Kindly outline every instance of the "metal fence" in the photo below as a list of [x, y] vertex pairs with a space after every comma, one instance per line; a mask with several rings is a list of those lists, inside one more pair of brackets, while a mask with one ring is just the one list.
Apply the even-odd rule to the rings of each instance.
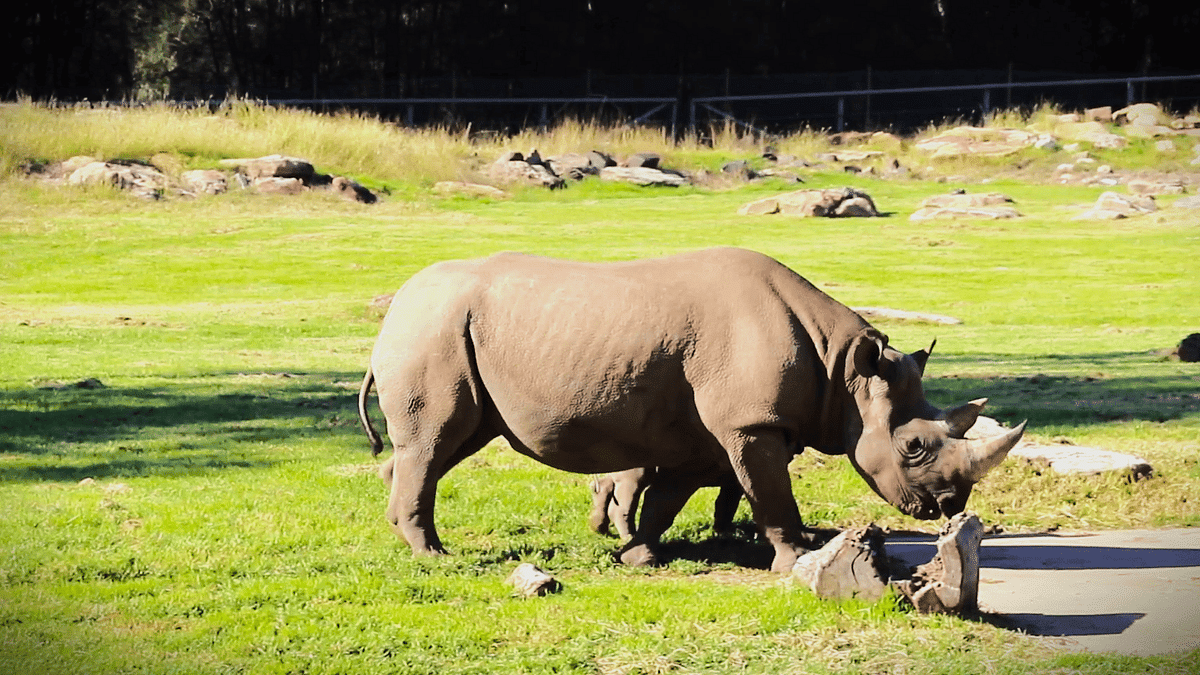
[[[772, 133], [806, 127], [838, 131], [882, 129], [909, 131], [949, 119], [981, 121], [998, 109], [1028, 108], [1044, 103], [1054, 103], [1068, 110], [1109, 105], [1116, 107], [1142, 101], [1160, 102], [1180, 112], [1200, 106], [1200, 74], [1090, 78], [1042, 79], [1027, 81], [1006, 80], [975, 83], [882, 87], [872, 85], [872, 72], [867, 70], [863, 86], [831, 90], [692, 96], [683, 78], [679, 79], [675, 96], [487, 96], [264, 98], [268, 104], [326, 110], [350, 109], [370, 111], [409, 126], [440, 124], [501, 132], [534, 126], [546, 127], [566, 117], [634, 125], [652, 124], [669, 129], [672, 134], [687, 132], [703, 134], [714, 124], [733, 123], [755, 133]], [[921, 73], [922, 79], [953, 79], [958, 73]], [[875, 81], [887, 80], [888, 73], [876, 73]], [[664, 89], [669, 80], [655, 83]], [[725, 91], [731, 88], [726, 76]]]

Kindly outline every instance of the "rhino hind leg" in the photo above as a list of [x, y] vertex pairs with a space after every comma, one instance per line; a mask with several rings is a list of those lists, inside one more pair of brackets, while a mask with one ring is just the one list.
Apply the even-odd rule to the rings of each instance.
[[662, 536], [673, 523], [676, 517], [696, 491], [706, 483], [706, 474], [689, 471], [677, 471], [660, 468], [645, 480], [641, 494], [641, 509], [636, 529], [628, 543], [618, 553], [621, 563], [632, 566], [646, 566], [659, 564], [660, 558], [657, 548]]

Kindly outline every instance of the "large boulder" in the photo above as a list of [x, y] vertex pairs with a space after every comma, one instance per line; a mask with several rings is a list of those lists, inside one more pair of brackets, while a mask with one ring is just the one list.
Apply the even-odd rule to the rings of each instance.
[[1145, 196], [1125, 195], [1110, 191], [1102, 194], [1091, 208], [1075, 216], [1072, 220], [1110, 220], [1124, 218], [1151, 213], [1157, 210], [1157, 206], [1153, 196]]
[[1032, 132], [1007, 128], [999, 128], [960, 126], [916, 143], [914, 147], [932, 153], [931, 158], [949, 158], [970, 155], [974, 156], [997, 157], [1010, 155], [1034, 144], [1038, 138], [1038, 134]]
[[600, 176], [601, 180], [627, 182], [642, 186], [657, 186], [678, 187], [684, 185], [688, 182], [686, 177], [679, 173], [671, 171], [664, 171], [646, 166], [629, 167], [623, 166], [612, 166], [601, 169]]
[[306, 182], [314, 177], [315, 171], [314, 166], [307, 160], [275, 154], [257, 158], [230, 159], [221, 161], [222, 166], [231, 166], [248, 181], [252, 183], [263, 178], [294, 178]]
[[184, 189], [194, 194], [205, 194], [214, 195], [226, 192], [228, 188], [228, 181], [225, 173], [217, 170], [191, 170], [180, 173], [180, 181]]
[[160, 198], [168, 183], [166, 176], [152, 166], [138, 162], [120, 161], [103, 162], [95, 161], [84, 164], [70, 173], [66, 178], [68, 185], [106, 185], [119, 189], [128, 191], [140, 197], [155, 199]]

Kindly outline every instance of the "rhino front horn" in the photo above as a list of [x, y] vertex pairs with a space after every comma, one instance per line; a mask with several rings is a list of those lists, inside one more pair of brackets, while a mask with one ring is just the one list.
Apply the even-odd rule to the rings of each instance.
[[967, 467], [966, 476], [973, 482], [980, 481], [986, 473], [997, 466], [1004, 460], [1008, 453], [1021, 439], [1027, 423], [1023, 422], [1014, 429], [986, 440], [980, 440], [968, 441], [966, 463]]

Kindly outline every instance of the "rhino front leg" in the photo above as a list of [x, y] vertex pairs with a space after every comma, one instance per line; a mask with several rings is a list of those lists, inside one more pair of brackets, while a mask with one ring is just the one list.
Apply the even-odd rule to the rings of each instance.
[[741, 486], [738, 482], [735, 474], [729, 473], [721, 477], [718, 482], [719, 492], [714, 505], [713, 528], [715, 533], [722, 535], [731, 533], [733, 529], [733, 521], [743, 494]]
[[727, 437], [725, 444], [738, 480], [751, 507], [755, 521], [775, 550], [772, 571], [789, 574], [799, 555], [808, 551], [807, 540], [797, 506], [791, 490], [791, 482], [787, 467], [792, 455], [781, 432], [772, 430], [736, 431]]

